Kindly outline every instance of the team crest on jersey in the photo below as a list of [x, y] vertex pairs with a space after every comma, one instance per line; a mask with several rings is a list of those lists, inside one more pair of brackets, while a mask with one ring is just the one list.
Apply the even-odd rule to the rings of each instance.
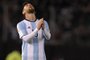
[[27, 27], [30, 29], [30, 26]]

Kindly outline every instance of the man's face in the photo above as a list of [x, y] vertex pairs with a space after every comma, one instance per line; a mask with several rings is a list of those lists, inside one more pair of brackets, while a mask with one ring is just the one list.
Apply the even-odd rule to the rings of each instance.
[[29, 3], [25, 5], [23, 9], [24, 13], [34, 13], [35, 11], [34, 7]]

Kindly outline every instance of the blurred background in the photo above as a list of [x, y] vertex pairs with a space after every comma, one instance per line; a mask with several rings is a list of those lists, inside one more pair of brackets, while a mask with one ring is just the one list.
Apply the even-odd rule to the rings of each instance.
[[37, 18], [45, 17], [43, 18], [48, 22], [51, 32], [52, 36], [50, 40], [45, 42], [45, 48], [47, 60], [90, 60], [90, 1], [88, 0], [0, 0], [0, 60], [11, 60], [9, 59], [10, 57], [8, 56], [12, 56], [14, 55], [18, 56], [17, 59], [10, 59], [13, 60], [20, 60], [21, 56], [20, 57], [21, 51], [21, 47], [22, 41], [19, 39], [17, 31], [16, 26], [19, 21], [23, 20], [22, 11], [22, 6], [23, 2], [28, 1], [29, 1], [35, 6], [36, 10], [36, 14]]

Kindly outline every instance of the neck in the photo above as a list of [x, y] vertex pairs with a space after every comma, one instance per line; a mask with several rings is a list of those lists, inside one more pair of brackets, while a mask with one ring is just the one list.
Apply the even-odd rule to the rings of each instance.
[[25, 19], [31, 21], [35, 21], [36, 19], [36, 18], [35, 14], [26, 14], [25, 17]]

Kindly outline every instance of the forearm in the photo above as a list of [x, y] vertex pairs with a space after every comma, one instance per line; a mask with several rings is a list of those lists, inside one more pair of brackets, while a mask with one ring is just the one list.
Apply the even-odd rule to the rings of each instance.
[[38, 32], [38, 31], [37, 27], [34, 31], [29, 34], [26, 35], [22, 37], [22, 41], [23, 40], [27, 42], [30, 42], [35, 36]]

